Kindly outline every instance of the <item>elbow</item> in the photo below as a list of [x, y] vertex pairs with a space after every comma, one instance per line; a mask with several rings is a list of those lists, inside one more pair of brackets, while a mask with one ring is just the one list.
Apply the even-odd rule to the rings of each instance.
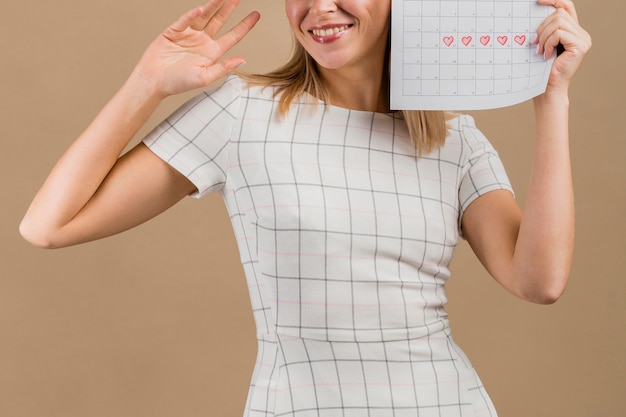
[[47, 232], [45, 228], [39, 226], [28, 220], [28, 218], [24, 218], [19, 226], [19, 233], [26, 241], [37, 248], [46, 249], [54, 249], [58, 247], [55, 243], [55, 240], [52, 233]]
[[530, 288], [520, 294], [521, 298], [536, 304], [549, 305], [556, 303], [562, 296], [564, 294], [569, 276], [569, 272], [565, 273], [553, 274], [549, 276], [544, 276], [535, 284]]
[[534, 297], [528, 300], [536, 304], [546, 305], [550, 305], [556, 303], [560, 299], [564, 292], [564, 288], [563, 290], [546, 290], [534, 295]]

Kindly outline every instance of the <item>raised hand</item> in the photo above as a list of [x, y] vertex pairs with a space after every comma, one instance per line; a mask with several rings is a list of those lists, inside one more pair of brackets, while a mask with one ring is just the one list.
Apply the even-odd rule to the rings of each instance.
[[539, 54], [543, 54], [548, 58], [556, 53], [556, 49], [559, 44], [564, 48], [564, 52], [557, 58], [553, 66], [548, 86], [548, 91], [561, 90], [566, 91], [572, 79], [592, 44], [590, 35], [580, 26], [574, 4], [571, 0], [538, 0], [540, 4], [555, 6], [556, 11], [541, 24], [538, 29], [536, 42]]
[[223, 59], [224, 54], [242, 39], [258, 21], [260, 14], [253, 12], [218, 39], [214, 39], [238, 4], [238, 0], [210, 0], [206, 5], [189, 11], [168, 28], [149, 46], [128, 80], [66, 152], [52, 171], [34, 199], [20, 226], [21, 234], [34, 245], [47, 248], [67, 246], [111, 235], [139, 224], [161, 212], [192, 191], [195, 186], [141, 144], [120, 158], [122, 151], [164, 98], [170, 95], [205, 86], [245, 62], [241, 57]]
[[233, 57], [222, 59], [225, 53], [243, 39], [259, 20], [259, 12], [252, 12], [230, 30], [215, 40], [216, 35], [224, 26], [240, 0], [209, 0], [205, 6], [192, 9], [182, 16], [159, 35], [147, 49], [132, 74], [148, 85], [152, 93], [161, 98], [206, 86], [217, 79], [229, 73], [246, 61], [241, 57]]

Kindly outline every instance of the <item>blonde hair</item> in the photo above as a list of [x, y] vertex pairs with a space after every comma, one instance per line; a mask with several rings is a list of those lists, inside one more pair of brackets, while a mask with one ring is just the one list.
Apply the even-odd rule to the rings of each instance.
[[[328, 90], [323, 83], [314, 60], [298, 42], [294, 40], [294, 50], [290, 59], [284, 66], [265, 74], [241, 74], [250, 84], [276, 87], [275, 96], [280, 96], [278, 111], [283, 116], [288, 112], [293, 101], [307, 94], [327, 103], [330, 102]], [[446, 122], [448, 117], [444, 111], [402, 110], [402, 114], [408, 128], [411, 139], [415, 145], [418, 156], [429, 153], [443, 145], [448, 133]]]

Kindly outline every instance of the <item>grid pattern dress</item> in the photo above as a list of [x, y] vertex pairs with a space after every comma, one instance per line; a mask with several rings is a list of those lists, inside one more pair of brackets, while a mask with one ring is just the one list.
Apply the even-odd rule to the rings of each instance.
[[418, 160], [403, 120], [397, 115], [357, 111], [331, 106], [304, 96], [284, 117], [279, 116], [272, 88], [249, 87], [240, 78], [232, 76], [217, 90], [199, 94], [158, 126], [144, 140], [150, 149], [190, 179], [197, 187], [195, 198], [219, 190], [223, 195], [237, 239], [257, 328], [258, 354], [245, 411], [247, 417], [285, 416], [292, 417], [444, 417], [497, 416], [494, 407], [466, 356], [452, 340], [444, 306], [447, 302], [444, 286], [450, 275], [448, 267], [460, 235], [460, 221], [463, 211], [476, 197], [491, 190], [511, 188], [498, 155], [467, 115], [449, 121], [450, 134], [444, 147]]

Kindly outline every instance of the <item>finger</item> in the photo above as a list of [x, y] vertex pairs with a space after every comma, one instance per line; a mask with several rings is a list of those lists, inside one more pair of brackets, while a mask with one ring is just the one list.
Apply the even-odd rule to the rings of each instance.
[[563, 9], [558, 9], [545, 19], [543, 21], [537, 28], [536, 32], [539, 34], [547, 30], [551, 26], [555, 26], [564, 25], [564, 22], [570, 22], [571, 24], [578, 25], [578, 20], [573, 16]]
[[211, 66], [206, 68], [199, 76], [201, 80], [199, 80], [202, 85], [208, 85], [215, 80], [227, 75], [236, 69], [240, 67], [246, 63], [244, 59], [240, 57], [232, 57], [224, 60]]
[[562, 22], [561, 25], [549, 27], [541, 34], [542, 40], [538, 47], [544, 51], [539, 53], [545, 53], [547, 59], [551, 57], [558, 45], [562, 45], [563, 49], [568, 52], [581, 53], [584, 55], [589, 49], [591, 45], [591, 40], [589, 34], [575, 22]]
[[560, 34], [561, 30], [557, 30], [551, 34], [543, 45], [543, 54], [545, 59], [551, 59], [559, 44], [562, 44], [561, 41], [563, 37], [561, 33]]
[[582, 32], [583, 30], [571, 16], [568, 15], [563, 18], [555, 18], [549, 19], [537, 30], [538, 38], [537, 42], [538, 46], [538, 53], [544, 53], [545, 50], [564, 42], [561, 42], [558, 38], [565, 35], [565, 34]]
[[255, 11], [248, 15], [234, 27], [217, 40], [219, 46], [222, 51], [225, 51], [230, 49], [244, 38], [260, 19], [260, 14]]
[[209, 0], [205, 6], [201, 7], [202, 12], [190, 25], [192, 29], [200, 31], [204, 29], [208, 23], [212, 18], [220, 9], [227, 0]]
[[204, 31], [209, 37], [214, 38], [217, 34], [224, 26], [229, 19], [232, 13], [236, 8], [240, 0], [228, 0], [224, 1], [220, 8], [215, 12], [211, 18], [207, 23], [203, 29]]
[[572, 16], [577, 20], [578, 19], [576, 9], [574, 4], [572, 0], [538, 0], [538, 3], [543, 5], [552, 6], [558, 9], [562, 9]]
[[182, 16], [171, 25], [170, 24], [170, 29], [179, 32], [181, 32], [190, 27], [193, 21], [197, 19], [201, 15], [203, 11], [203, 7], [197, 7], [190, 10]]

